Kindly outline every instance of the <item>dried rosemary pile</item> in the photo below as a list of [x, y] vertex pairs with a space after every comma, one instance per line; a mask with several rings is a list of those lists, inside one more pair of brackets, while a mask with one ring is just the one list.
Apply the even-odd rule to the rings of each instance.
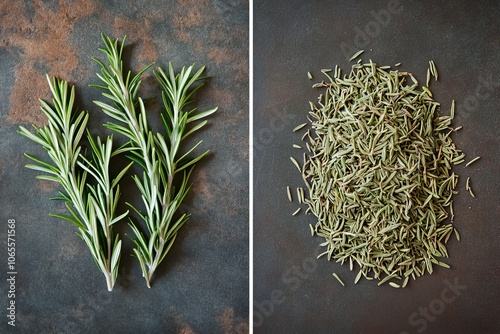
[[[348, 262], [352, 271], [357, 263], [359, 270], [355, 283], [361, 278], [380, 280], [379, 285], [387, 282], [394, 287], [406, 286], [410, 277], [415, 279], [426, 272], [432, 273], [434, 264], [449, 268], [437, 258], [449, 257], [445, 244], [454, 232], [459, 239], [459, 234], [451, 223], [443, 223], [450, 214], [453, 221], [453, 195], [459, 178], [451, 169], [451, 165], [463, 163], [465, 155], [453, 145], [450, 134], [459, 129], [451, 127], [455, 105], [453, 101], [450, 116], [437, 116], [440, 104], [434, 100], [428, 87], [432, 75], [437, 80], [438, 75], [434, 63], [430, 62], [426, 86], [421, 87], [411, 73], [391, 70], [389, 65], [380, 67], [371, 61], [364, 63], [359, 60], [347, 75], [342, 76], [338, 66], [333, 70], [322, 70], [328, 79], [313, 86], [326, 89], [316, 104], [312, 103], [308, 118], [312, 126], [303, 136], [308, 153], [303, 155], [303, 165], [291, 158], [302, 174], [309, 193], [307, 198], [302, 190], [298, 189], [299, 202], [308, 204], [307, 212], [312, 212], [318, 220], [315, 226], [311, 226], [311, 233], [326, 239], [321, 245], [326, 247], [326, 251], [320, 255], [344, 264]], [[305, 125], [299, 125], [294, 131], [302, 129]]]

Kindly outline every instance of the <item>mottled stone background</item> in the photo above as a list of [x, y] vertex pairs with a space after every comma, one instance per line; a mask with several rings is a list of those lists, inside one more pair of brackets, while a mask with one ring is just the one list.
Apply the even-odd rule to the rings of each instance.
[[[248, 1], [232, 0], [124, 1], [72, 0], [0, 1], [0, 233], [3, 255], [0, 262], [6, 273], [7, 258], [6, 249], [7, 219], [16, 219], [17, 263], [17, 332], [62, 333], [223, 333], [245, 332], [248, 328]], [[152, 289], [147, 289], [136, 260], [129, 257], [133, 244], [123, 235], [131, 231], [125, 226], [117, 228], [125, 241], [119, 280], [112, 293], [107, 292], [104, 278], [95, 265], [86, 247], [71, 224], [48, 216], [52, 212], [63, 212], [63, 203], [48, 200], [59, 190], [57, 185], [35, 179], [36, 172], [23, 168], [28, 161], [22, 154], [26, 152], [45, 158], [46, 154], [41, 148], [16, 133], [19, 126], [45, 125], [46, 119], [39, 109], [38, 98], [50, 99], [44, 75], [58, 76], [76, 85], [78, 107], [90, 111], [91, 133], [103, 135], [109, 133], [100, 125], [108, 120], [91, 101], [100, 98], [100, 91], [87, 85], [97, 82], [98, 65], [90, 59], [95, 56], [100, 57], [101, 32], [118, 38], [127, 35], [126, 64], [135, 71], [153, 61], [165, 68], [170, 60], [176, 68], [193, 63], [207, 66], [206, 74], [211, 76], [196, 96], [199, 109], [219, 106], [219, 111], [209, 119], [209, 125], [195, 136], [203, 140], [202, 149], [211, 149], [211, 155], [198, 164], [192, 178], [193, 186], [184, 208], [192, 214], [157, 273]], [[9, 330], [6, 319], [7, 287], [5, 280], [0, 285], [1, 312], [0, 333]], [[158, 89], [149, 70], [144, 79], [142, 95], [156, 94]], [[123, 199], [137, 200], [132, 183], [128, 180], [123, 191]], [[150, 104], [152, 124], [157, 127], [159, 103]]]
[[[254, 205], [254, 328], [256, 333], [500, 333], [500, 295], [500, 226], [499, 222], [500, 212], [500, 1], [405, 1], [391, 0], [369, 1], [350, 1], [254, 0], [253, 4], [254, 26]], [[463, 129], [451, 135], [453, 140], [466, 154], [466, 161], [481, 155], [480, 160], [468, 167], [461, 165], [453, 169], [460, 177], [457, 187], [459, 193], [454, 199], [455, 224], [461, 235], [461, 242], [451, 238], [448, 245], [450, 269], [436, 268], [434, 273], [410, 282], [405, 289], [395, 289], [387, 285], [378, 287], [376, 282], [363, 280], [353, 285], [357, 271], [350, 272], [348, 266], [316, 258], [318, 246], [323, 240], [310, 235], [309, 223], [315, 224], [315, 217], [302, 214], [292, 217], [299, 204], [287, 201], [286, 186], [296, 187], [304, 186], [299, 173], [290, 161], [289, 156], [301, 159], [302, 152], [292, 147], [292, 143], [300, 143], [300, 134], [291, 132], [296, 125], [307, 122], [308, 101], [316, 101], [322, 90], [312, 89], [312, 84], [325, 78], [319, 70], [339, 65], [346, 74], [351, 68], [350, 56], [360, 49], [366, 50], [361, 57], [365, 61], [371, 59], [381, 66], [402, 63], [400, 70], [413, 72], [420, 83], [424, 83], [429, 60], [435, 60], [440, 79], [429, 84], [435, 99], [441, 103], [442, 112], [448, 115], [452, 99], [456, 100], [455, 126], [463, 125]], [[477, 197], [472, 198], [465, 188], [467, 176]], [[452, 293], [446, 282], [466, 288]], [[333, 276], [334, 271], [342, 278], [347, 287], [342, 287]], [[308, 70], [315, 80], [307, 80]]]

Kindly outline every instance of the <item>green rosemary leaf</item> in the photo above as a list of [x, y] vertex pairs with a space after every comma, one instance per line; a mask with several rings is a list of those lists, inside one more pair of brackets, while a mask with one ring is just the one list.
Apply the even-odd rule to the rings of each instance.
[[194, 126], [181, 137], [181, 141], [182, 140], [186, 139], [189, 135], [200, 129], [207, 124], [207, 122], [209, 121], [205, 120], [199, 123]]
[[44, 175], [37, 175], [36, 178], [42, 180], [46, 180], [50, 181], [59, 182], [59, 178], [54, 176]]
[[143, 274], [148, 272], [147, 266], [146, 268], [146, 263], [145, 259], [147, 259], [148, 253], [139, 251], [138, 248], [134, 248], [133, 251], [136, 258], [138, 259], [143, 275], [148, 283], [149, 285], [149, 283], [147, 279], [148, 276], [144, 276], [145, 275]]
[[[136, 237], [137, 238], [131, 238], [131, 239], [137, 247], [137, 250], [141, 252], [145, 255], [149, 254], [147, 244], [146, 246], [146, 241], [144, 237], [143, 233], [141, 233], [137, 227], [131, 222], [129, 225], [133, 231]], [[152, 258], [147, 258], [146, 261], [150, 262]]]
[[72, 217], [66, 215], [60, 214], [52, 213], [48, 215], [50, 216], [58, 218], [69, 221], [70, 222], [77, 226], [78, 228], [83, 229], [85, 228], [85, 225], [81, 222]]
[[115, 131], [128, 137], [133, 137], [134, 135], [129, 129], [124, 127], [120, 125], [115, 124], [110, 122], [107, 123], [103, 125], [111, 130]]
[[159, 259], [160, 262], [163, 261], [163, 260], [171, 248], [175, 240], [177, 235], [177, 231], [175, 231], [175, 233], [172, 238], [168, 239], [168, 243], [166, 248], [164, 249], [160, 258]]
[[[189, 123], [206, 117], [216, 112], [218, 108], [216, 107], [206, 111], [196, 114], [195, 115], [190, 117], [187, 119], [187, 123]], [[188, 115], [189, 115], [193, 112], [189, 112]]]
[[55, 175], [57, 175], [57, 173], [52, 166], [50, 167], [45, 167], [33, 164], [26, 164], [25, 167], [30, 169], [39, 171], [50, 174]]
[[119, 186], [119, 183], [121, 179], [122, 179], [125, 174], [133, 164], [133, 162], [130, 163], [120, 171], [120, 172], [113, 180], [111, 184], [111, 188], [115, 188], [115, 187]]
[[[127, 121], [126, 120], [125, 118], [121, 118], [122, 116], [122, 112], [118, 109], [114, 107], [100, 101], [93, 101], [97, 106], [101, 107], [104, 112], [108, 115], [112, 117], [117, 118], [123, 121]], [[109, 98], [111, 98], [112, 97], [108, 94], [109, 95], [102, 94], [105, 96]]]
[[210, 150], [208, 150], [199, 155], [199, 156], [188, 161], [184, 161], [184, 163], [180, 163], [183, 161], [180, 161], [178, 162], [179, 166], [176, 170], [178, 172], [182, 171], [183, 170], [188, 167], [193, 165], [200, 160], [210, 152]]
[[[32, 133], [24, 127], [22, 126], [20, 126], [20, 128], [19, 133], [29, 139], [33, 141], [42, 146], [47, 146], [47, 144], [45, 140], [43, 138]], [[35, 125], [34, 127], [37, 132], [38, 130], [38, 129]]]
[[113, 277], [117, 277], [118, 273], [119, 264], [121, 256], [121, 245], [122, 245], [121, 241], [117, 235], [113, 246], [111, 262], [112, 273]]
[[[202, 140], [201, 140], [191, 148], [179, 158], [178, 159], [176, 162], [176, 164], [177, 164], [182, 161], [186, 159], [190, 153], [191, 153], [204, 141]], [[205, 152], [208, 153], [208, 152], [209, 151]]]
[[[135, 96], [136, 90], [140, 85], [140, 80], [139, 80], [143, 73], [153, 66], [155, 63], [156, 62], [152, 62], [137, 73], [134, 77], [130, 83], [130, 86], [135, 87], [137, 87], [134, 92], [133, 97]], [[124, 44], [124, 41], [123, 42]]]
[[49, 168], [47, 169], [52, 169], [53, 171], [57, 171], [57, 168], [49, 163], [47, 163], [29, 154], [25, 153], [24, 152], [24, 156], [25, 156], [31, 160], [36, 162], [42, 166]]

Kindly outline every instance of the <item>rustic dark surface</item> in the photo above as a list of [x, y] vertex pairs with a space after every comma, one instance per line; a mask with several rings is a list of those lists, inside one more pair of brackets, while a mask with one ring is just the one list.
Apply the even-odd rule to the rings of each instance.
[[[413, 2], [373, 1], [361, 3], [350, 1], [254, 1], [254, 276], [254, 333], [500, 333], [499, 277], [500, 239], [500, 209], [498, 197], [500, 190], [500, 115], [499, 110], [500, 74], [500, 5], [498, 1], [453, 1]], [[424, 83], [429, 60], [435, 60], [439, 73], [439, 82], [431, 82], [431, 87], [444, 112], [448, 112], [453, 98], [457, 104], [455, 124], [464, 128], [453, 136], [455, 144], [467, 154], [466, 162], [479, 155], [482, 159], [469, 167], [462, 165], [454, 169], [460, 176], [458, 187], [460, 193], [455, 198], [455, 223], [463, 238], [459, 243], [453, 238], [448, 244], [450, 269], [436, 268], [435, 273], [410, 282], [408, 288], [397, 290], [387, 285], [378, 287], [377, 282], [362, 280], [355, 286], [353, 282], [357, 272], [350, 272], [347, 266], [316, 258], [320, 238], [310, 236], [309, 223], [315, 223], [314, 216], [290, 216], [298, 206], [297, 202], [288, 203], [285, 186], [297, 187], [303, 185], [300, 175], [288, 158], [301, 155], [291, 144], [300, 142], [300, 134], [292, 133], [293, 127], [306, 121], [309, 101], [316, 101], [320, 91], [311, 88], [313, 81], [306, 79], [309, 70], [317, 80], [322, 80], [320, 69], [341, 66], [345, 74], [350, 68], [349, 57], [360, 49], [365, 49], [363, 60], [371, 59], [380, 65], [392, 65], [402, 61], [401, 70], [411, 71]], [[470, 178], [476, 198], [471, 198], [465, 188], [465, 179]], [[332, 275], [332, 271], [338, 273], [347, 285], [343, 288]], [[458, 290], [450, 290], [449, 284], [458, 286]]]
[[[7, 270], [7, 219], [15, 219], [17, 223], [16, 333], [223, 333], [246, 332], [248, 328], [248, 11], [248, 0], [188, 1], [64, 1], [39, 1], [0, 1], [0, 184], [2, 271], [5, 279]], [[56, 185], [35, 179], [36, 173], [23, 167], [29, 160], [23, 156], [24, 151], [46, 159], [45, 151], [16, 132], [19, 126], [44, 125], [46, 120], [39, 108], [37, 98], [50, 99], [45, 73], [65, 79], [76, 85], [78, 110], [89, 110], [92, 133], [102, 135], [109, 133], [100, 126], [107, 118], [90, 101], [100, 98], [100, 91], [87, 85], [97, 82], [98, 65], [90, 59], [94, 56], [102, 57], [100, 32], [119, 38], [127, 35], [127, 63], [134, 71], [153, 61], [164, 68], [172, 61], [176, 69], [194, 63], [207, 66], [206, 74], [211, 76], [196, 96], [200, 110], [218, 106], [220, 111], [209, 118], [209, 125], [195, 136], [204, 141], [200, 149], [211, 149], [212, 154], [197, 165], [191, 180], [193, 185], [184, 207], [193, 215], [180, 232], [174, 245], [157, 272], [151, 289], [147, 289], [137, 261], [131, 258], [132, 242], [123, 234], [131, 232], [125, 223], [119, 228], [124, 244], [120, 276], [113, 292], [108, 294], [103, 274], [99, 272], [89, 252], [71, 224], [48, 216], [52, 212], [63, 212], [64, 204], [48, 200], [60, 190]], [[0, 333], [15, 329], [7, 326], [7, 285], [4, 278], [0, 292], [2, 303]], [[143, 93], [148, 96], [157, 89], [149, 71], [144, 78]], [[123, 192], [123, 199], [133, 199], [135, 191], [130, 178]], [[160, 106], [153, 103], [151, 118]]]

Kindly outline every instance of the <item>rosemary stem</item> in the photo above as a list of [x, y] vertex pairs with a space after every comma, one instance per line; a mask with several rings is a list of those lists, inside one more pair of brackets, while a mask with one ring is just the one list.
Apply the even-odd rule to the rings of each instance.
[[[111, 254], [112, 256], [111, 248], [111, 238], [109, 222], [108, 221], [107, 228], [107, 250], [106, 269], [106, 277], [112, 277], [112, 276], [111, 269], [112, 271], [111, 264]], [[113, 287], [114, 283], [115, 282], [111, 281], [111, 287], [108, 282], [108, 289], [110, 292]]]
[[159, 245], [154, 259], [150, 267], [149, 268], [147, 275], [147, 280], [146, 278], [148, 288], [150, 288], [150, 282], [155, 271], [158, 265], [163, 252], [163, 247], [164, 249], [165, 242], [164, 238], [160, 237], [159, 240]]
[[106, 279], [108, 291], [112, 291], [114, 284], [112, 276], [112, 273], [108, 271], [107, 270], [104, 274]]

